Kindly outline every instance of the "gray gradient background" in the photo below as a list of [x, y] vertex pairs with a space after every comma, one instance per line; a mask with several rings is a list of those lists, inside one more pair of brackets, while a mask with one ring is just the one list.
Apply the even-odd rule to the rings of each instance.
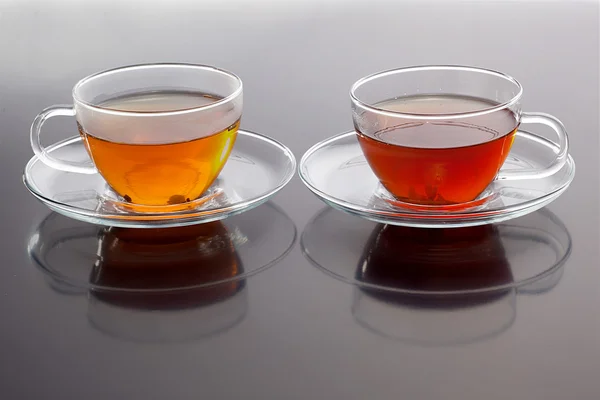
[[[596, 2], [414, 2], [350, 1], [260, 2], [234, 2], [42, 1], [0, 2], [0, 180], [2, 184], [0, 294], [0, 399], [44, 398], [210, 399], [498, 399], [591, 400], [600, 398], [600, 322], [598, 129], [599, 125], [599, 8]], [[241, 324], [223, 334], [185, 344], [142, 344], [110, 337], [92, 328], [86, 317], [87, 298], [62, 295], [53, 291], [27, 258], [24, 243], [48, 210], [28, 194], [21, 182], [21, 170], [32, 154], [28, 142], [28, 128], [35, 115], [47, 105], [70, 102], [70, 89], [79, 78], [99, 70], [136, 62], [177, 61], [211, 64], [235, 71], [245, 82], [245, 106], [242, 128], [267, 134], [287, 144], [298, 158], [315, 142], [351, 128], [348, 93], [351, 83], [365, 74], [398, 66], [433, 63], [468, 64], [497, 69], [517, 77], [525, 87], [523, 110], [549, 112], [560, 118], [569, 130], [578, 175], [570, 189], [549, 207], [567, 225], [575, 245], [559, 285], [544, 295], [519, 298], [515, 324], [503, 334], [485, 341], [455, 347], [425, 348], [387, 340], [360, 327], [351, 316], [352, 287], [324, 275], [304, 260], [298, 245], [282, 263], [248, 280], [248, 313]], [[299, 231], [324, 206], [296, 178], [273, 200], [294, 220]], [[48, 142], [75, 133], [73, 121], [49, 122]]]

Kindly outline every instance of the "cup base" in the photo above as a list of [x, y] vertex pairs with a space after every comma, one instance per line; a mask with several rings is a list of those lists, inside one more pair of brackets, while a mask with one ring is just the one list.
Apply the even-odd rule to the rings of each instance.
[[467, 202], [448, 204], [424, 204], [414, 203], [399, 199], [390, 192], [379, 182], [374, 195], [383, 200], [388, 204], [395, 207], [423, 212], [431, 211], [432, 212], [449, 212], [456, 211], [475, 210], [496, 198], [499, 195], [489, 187], [475, 199]]
[[217, 186], [213, 185], [197, 199], [187, 202], [169, 205], [145, 205], [128, 202], [116, 193], [107, 185], [106, 190], [102, 197], [104, 198], [105, 205], [109, 205], [117, 211], [128, 213], [170, 213], [196, 209], [215, 199], [219, 196], [223, 194], [223, 190]]

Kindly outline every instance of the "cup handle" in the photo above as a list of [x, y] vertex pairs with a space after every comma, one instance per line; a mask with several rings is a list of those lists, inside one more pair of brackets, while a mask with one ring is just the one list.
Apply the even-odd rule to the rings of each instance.
[[75, 162], [66, 160], [60, 160], [50, 155], [42, 145], [40, 139], [40, 135], [41, 129], [44, 123], [48, 118], [56, 116], [75, 116], [75, 111], [72, 106], [56, 105], [47, 108], [37, 115], [32, 124], [30, 134], [31, 147], [38, 158], [45, 164], [55, 169], [63, 171], [85, 174], [93, 174], [97, 172], [96, 168], [86, 163]]
[[[534, 123], [546, 125], [552, 128], [556, 133], [558, 137], [558, 143], [553, 143], [559, 148], [555, 150], [556, 154], [555, 160], [546, 167], [542, 169], [535, 169], [516, 171], [500, 171], [496, 179], [499, 180], [509, 180], [536, 179], [550, 176], [556, 173], [563, 167], [567, 160], [569, 143], [566, 130], [562, 122], [555, 117], [549, 114], [536, 112], [527, 113], [523, 112], [521, 116], [521, 123]], [[548, 140], [539, 135], [532, 134], [533, 137], [546, 141]]]

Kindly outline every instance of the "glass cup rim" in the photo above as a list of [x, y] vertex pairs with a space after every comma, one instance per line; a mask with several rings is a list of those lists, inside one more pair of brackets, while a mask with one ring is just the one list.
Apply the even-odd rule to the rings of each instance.
[[[241, 78], [235, 74], [224, 69], [202, 64], [182, 63], [144, 63], [142, 64], [135, 64], [117, 67], [100, 71], [87, 76], [78, 81], [74, 86], [72, 90], [72, 95], [74, 102], [90, 110], [107, 114], [126, 116], [144, 116], [148, 117], [155, 116], [172, 116], [186, 114], [205, 110], [220, 106], [233, 100], [239, 96], [243, 90], [243, 84]], [[217, 101], [205, 105], [183, 109], [167, 111], [146, 111], [142, 112], [119, 110], [107, 108], [98, 105], [91, 102], [85, 101], [78, 95], [78, 91], [86, 84], [95, 79], [109, 75], [127, 71], [150, 69], [156, 69], [159, 68], [172, 68], [193, 69], [221, 74], [233, 79], [237, 83], [237, 87], [232, 93]]]
[[[356, 105], [374, 113], [392, 117], [399, 117], [409, 119], [431, 120], [448, 119], [457, 119], [473, 117], [484, 115], [502, 110], [511, 106], [519, 101], [523, 92], [523, 88], [519, 81], [509, 75], [495, 70], [477, 67], [458, 65], [420, 65], [416, 66], [412, 66], [396, 68], [381, 71], [362, 77], [353, 84], [350, 90], [351, 101]], [[485, 74], [503, 79], [513, 84], [517, 87], [518, 91], [512, 98], [506, 101], [492, 107], [483, 108], [475, 111], [448, 113], [424, 114], [393, 111], [381, 108], [360, 100], [356, 93], [357, 90], [365, 84], [377, 79], [399, 74], [421, 71], [460, 71]]]

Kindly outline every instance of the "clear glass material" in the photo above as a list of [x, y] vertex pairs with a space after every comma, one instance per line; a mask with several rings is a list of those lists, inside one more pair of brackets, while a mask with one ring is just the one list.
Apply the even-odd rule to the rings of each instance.
[[[459, 66], [421, 66], [390, 70], [374, 74], [361, 79], [352, 86], [350, 93], [354, 126], [357, 132], [377, 141], [384, 134], [393, 130], [399, 135], [414, 135], [414, 131], [405, 128], [423, 127], [434, 132], [439, 126], [470, 127], [497, 133], [499, 138], [526, 123], [544, 124], [552, 128], [557, 136], [557, 151], [555, 156], [548, 164], [533, 168], [524, 168], [517, 170], [499, 170], [510, 144], [497, 149], [491, 158], [489, 153], [482, 159], [498, 158], [499, 162], [493, 163], [495, 170], [482, 179], [482, 189], [494, 180], [541, 179], [554, 174], [566, 164], [568, 152], [568, 139], [566, 130], [558, 119], [548, 114], [522, 112], [520, 102], [523, 90], [519, 82], [513, 78], [499, 72], [478, 68]], [[481, 140], [468, 144], [426, 144], [408, 145], [408, 152], [418, 148], [419, 155], [414, 157], [422, 160], [409, 165], [413, 175], [426, 175], [432, 171], [442, 171], [430, 179], [463, 182], [467, 180], [459, 169], [443, 159], [438, 159], [441, 149], [460, 149], [465, 158], [469, 158], [472, 164], [463, 166], [467, 176], [482, 175], [482, 171], [474, 156], [477, 151], [489, 151], [474, 148], [486, 142]], [[419, 97], [433, 99], [441, 96], [464, 99], [477, 99], [477, 101], [464, 101], [437, 107], [432, 111], [421, 107], [415, 102], [399, 106], [400, 102]], [[385, 167], [374, 168], [374, 172], [382, 182], [397, 179], [398, 172], [383, 174]], [[383, 154], [380, 147], [376, 153], [364, 153], [373, 169], [378, 154]], [[428, 161], [424, 161], [422, 150], [433, 149], [427, 156]], [[389, 164], [391, 151], [388, 145], [387, 161], [379, 161]], [[406, 153], [396, 151], [394, 157], [403, 157]], [[475, 146], [470, 152], [464, 149], [470, 146]], [[445, 140], [440, 133], [436, 140]], [[475, 200], [476, 196], [464, 201]]]
[[[87, 317], [93, 327], [109, 335], [132, 341], [154, 342], [190, 340], [218, 333], [233, 327], [244, 318], [248, 304], [246, 279], [276, 264], [288, 254], [296, 240], [296, 228], [293, 222], [281, 209], [269, 202], [251, 211], [221, 221], [185, 227], [146, 230], [98, 226], [68, 218], [56, 213], [48, 214], [29, 236], [28, 253], [34, 265], [39, 268], [48, 284], [55, 291], [63, 294], [85, 296], [87, 300]], [[269, 221], [259, 225], [255, 221]]]
[[[567, 156], [567, 160], [560, 170], [551, 175], [532, 180], [496, 180], [490, 185], [482, 198], [467, 204], [461, 204], [457, 208], [430, 206], [415, 206], [407, 207], [406, 203], [399, 202], [389, 196], [383, 188], [367, 162], [358, 142], [356, 133], [352, 131], [331, 138], [316, 144], [305, 153], [299, 164], [299, 175], [306, 186], [323, 201], [335, 208], [373, 221], [396, 225], [436, 228], [459, 227], [480, 225], [503, 221], [525, 215], [547, 205], [567, 190], [575, 175], [575, 164], [571, 156]], [[520, 171], [528, 171], [532, 169], [541, 169], [553, 161], [559, 151], [557, 144], [526, 131], [519, 130], [516, 134], [512, 148], [500, 172], [516, 174]]]
[[[296, 167], [296, 161], [291, 151], [281, 143], [258, 134], [240, 130], [235, 145], [225, 166], [216, 180], [203, 197], [183, 208], [179, 207], [173, 210], [168, 206], [149, 206], [141, 209], [137, 205], [134, 209], [127, 203], [118, 198], [98, 173], [90, 175], [74, 174], [48, 166], [38, 156], [34, 156], [25, 167], [24, 182], [29, 191], [52, 210], [75, 219], [97, 224], [115, 226], [149, 228], [190, 225], [219, 220], [255, 207], [266, 201], [288, 183], [294, 175]], [[47, 149], [48, 154], [58, 159], [70, 161], [77, 164], [87, 159], [87, 153], [80, 137], [75, 137], [53, 145]]]

